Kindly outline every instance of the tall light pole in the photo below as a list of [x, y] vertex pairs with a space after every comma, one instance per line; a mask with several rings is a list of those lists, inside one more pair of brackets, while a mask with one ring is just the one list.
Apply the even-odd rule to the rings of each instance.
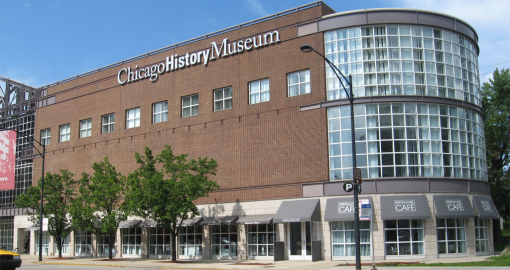
[[[45, 157], [45, 145], [38, 141], [33, 138], [35, 137], [31, 135], [30, 142], [32, 145], [37, 151], [42, 158], [42, 169], [41, 184], [40, 205], [40, 216], [39, 237], [39, 261], [42, 261], [42, 240], [43, 216], [44, 184], [44, 179]], [[29, 135], [15, 129], [11, 129], [1, 128], [0, 130], [12, 130], [19, 134], [23, 137], [29, 137]], [[36, 148], [34, 143], [35, 141], [38, 145], [42, 147], [42, 153]]]
[[[355, 134], [354, 129], [354, 113], [353, 106], [354, 98], [352, 90], [352, 75], [350, 75], [348, 80], [340, 70], [328, 59], [325, 56], [313, 49], [313, 47], [307, 44], [303, 44], [300, 48], [302, 52], [307, 53], [312, 51], [316, 53], [324, 59], [334, 72], [339, 81], [343, 88], [347, 96], [350, 103], [351, 127], [352, 151], [353, 174], [354, 176], [354, 168], [357, 168], [356, 159]], [[358, 184], [353, 182], [354, 186], [354, 210], [355, 232], [355, 249], [356, 269], [361, 269], [360, 242], [359, 219], [359, 209], [358, 188]], [[349, 87], [349, 93], [345, 86], [342, 81], [342, 77], [346, 81]]]

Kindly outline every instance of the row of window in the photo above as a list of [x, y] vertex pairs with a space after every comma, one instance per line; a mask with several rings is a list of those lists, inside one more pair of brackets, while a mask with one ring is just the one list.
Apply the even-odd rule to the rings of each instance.
[[[423, 220], [405, 220], [384, 220], [384, 229], [385, 249], [386, 255], [423, 255], [425, 250], [424, 243], [425, 236]], [[448, 254], [467, 253], [466, 223], [464, 219], [438, 219], [436, 222], [438, 254]], [[273, 224], [258, 224], [256, 225], [248, 225], [248, 252], [250, 257], [261, 256], [274, 256], [274, 245], [275, 233]], [[355, 232], [354, 221], [342, 221], [340, 222], [331, 222], [332, 252], [333, 257], [355, 256]], [[238, 245], [237, 234], [237, 226], [219, 225], [212, 227], [212, 255], [220, 257], [236, 257]], [[178, 239], [179, 255], [196, 256], [202, 256], [203, 235], [202, 226], [189, 226], [181, 228]], [[150, 228], [150, 255], [154, 257], [171, 255], [171, 237], [170, 232], [163, 228]], [[122, 229], [122, 254], [127, 255], [141, 255], [142, 248], [141, 237], [141, 228]], [[476, 217], [475, 222], [475, 234], [476, 252], [485, 252], [489, 250], [488, 220]], [[90, 232], [77, 231], [75, 237], [75, 256], [91, 256], [91, 236]], [[360, 221], [360, 240], [361, 256], [371, 256], [370, 221]], [[98, 242], [98, 254], [103, 255], [108, 255], [108, 239], [99, 235]], [[63, 254], [69, 254], [69, 236], [63, 240]], [[45, 231], [43, 237], [43, 250], [49, 246], [49, 236]], [[55, 253], [57, 248], [55, 243]]]
[[[311, 93], [310, 76], [310, 69], [292, 73], [287, 75], [288, 89], [288, 95], [289, 97]], [[270, 101], [270, 85], [268, 78], [249, 83], [249, 104], [255, 104]], [[224, 87], [226, 88], [217, 89], [213, 91], [214, 105], [214, 111], [219, 111], [233, 108], [232, 87]], [[181, 98], [182, 109], [181, 113], [182, 117], [194, 116], [199, 114], [199, 94], [195, 94], [187, 96]], [[168, 121], [168, 101], [164, 101], [153, 104], [152, 123], [158, 123]], [[140, 126], [140, 117], [141, 119], [140, 107], [126, 110], [126, 119], [125, 128], [128, 129]], [[110, 133], [115, 131], [115, 113], [111, 113], [102, 116], [101, 120], [102, 134]], [[79, 126], [80, 130], [79, 135], [80, 138], [90, 137], [92, 133], [92, 119], [87, 119], [79, 121]], [[71, 123], [59, 125], [59, 143], [71, 140]], [[51, 141], [51, 128], [41, 130], [41, 143], [45, 145], [50, 145]]]
[[[425, 236], [423, 220], [384, 220], [384, 227], [385, 247], [386, 255], [394, 255], [398, 256], [407, 255], [423, 255], [425, 250], [424, 243]], [[436, 221], [437, 235], [437, 246], [438, 254], [449, 254], [466, 253], [467, 249], [466, 228], [464, 219], [439, 219]], [[355, 232], [354, 221], [344, 221], [342, 222], [332, 222], [332, 250], [333, 256], [355, 256]], [[475, 218], [475, 232], [476, 252], [485, 252], [489, 250], [488, 219]], [[360, 221], [360, 250], [362, 256], [371, 256], [370, 225], [369, 221]]]

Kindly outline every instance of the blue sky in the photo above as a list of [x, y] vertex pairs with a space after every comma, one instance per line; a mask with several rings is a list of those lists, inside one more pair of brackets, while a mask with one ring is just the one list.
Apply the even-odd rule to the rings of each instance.
[[[202, 0], [174, 1], [170, 0], [0, 0], [0, 75], [35, 87], [39, 87], [151, 51], [222, 29], [309, 3], [314, 0], [222, 0], [218, 1]], [[481, 81], [487, 81], [496, 67], [500, 68], [510, 68], [510, 24], [508, 18], [510, 14], [510, 0], [504, 0], [391, 0], [350, 1], [340, 0], [328, 0], [324, 2], [338, 12], [361, 9], [388, 7], [400, 7], [430, 10], [445, 13], [460, 18], [474, 27], [478, 33], [481, 52], [479, 58]]]

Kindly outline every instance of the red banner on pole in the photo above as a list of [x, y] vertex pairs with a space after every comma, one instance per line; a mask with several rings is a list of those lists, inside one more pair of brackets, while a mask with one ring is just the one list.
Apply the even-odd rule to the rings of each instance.
[[16, 142], [17, 132], [10, 130], [6, 131], [0, 131], [0, 190], [10, 190], [15, 189], [15, 169], [16, 151], [15, 153], [16, 146]]

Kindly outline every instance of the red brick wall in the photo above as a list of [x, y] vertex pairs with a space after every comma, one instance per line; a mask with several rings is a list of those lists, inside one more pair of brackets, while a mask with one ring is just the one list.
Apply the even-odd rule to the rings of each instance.
[[[306, 42], [321, 52], [323, 45], [323, 37], [320, 33], [297, 38], [297, 26], [317, 19], [330, 11], [319, 6], [300, 11], [232, 31], [99, 72], [49, 88], [48, 95], [56, 95], [57, 104], [37, 109], [36, 120], [36, 137], [44, 128], [52, 128], [51, 145], [47, 146], [46, 171], [54, 173], [61, 169], [69, 169], [78, 176], [83, 172], [91, 173], [91, 165], [107, 156], [120, 172], [127, 175], [136, 168], [134, 152], [142, 152], [146, 145], [157, 155], [169, 143], [176, 154], [189, 153], [191, 158], [208, 157], [216, 159], [219, 165], [217, 175], [213, 178], [221, 186], [220, 190], [201, 200], [202, 203], [288, 198], [301, 196], [301, 183], [328, 181], [328, 157], [326, 113], [324, 109], [300, 112], [298, 106], [319, 102], [325, 100], [324, 62], [316, 55], [301, 53], [299, 47]], [[202, 64], [162, 74], [156, 82], [144, 80], [119, 86], [116, 76], [121, 67], [145, 66], [165, 61], [166, 57], [176, 53], [180, 55], [209, 48], [212, 40], [219, 44], [228, 36], [230, 42], [266, 33], [274, 30], [279, 30], [281, 42], [209, 62], [206, 67]], [[293, 97], [287, 97], [287, 74], [304, 69], [311, 69], [312, 94]], [[248, 82], [269, 77], [270, 83], [270, 102], [249, 105]], [[232, 85], [233, 93], [233, 109], [217, 112], [213, 112], [213, 90]], [[199, 116], [181, 118], [181, 97], [199, 93]], [[167, 122], [152, 124], [152, 103], [168, 100], [169, 113]], [[135, 107], [141, 107], [141, 126], [125, 130], [125, 110]], [[115, 112], [115, 132], [101, 135], [101, 115]], [[79, 120], [92, 118], [92, 137], [79, 138]], [[59, 142], [59, 125], [71, 123], [71, 141]], [[34, 179], [40, 178], [40, 160], [36, 160]]]

